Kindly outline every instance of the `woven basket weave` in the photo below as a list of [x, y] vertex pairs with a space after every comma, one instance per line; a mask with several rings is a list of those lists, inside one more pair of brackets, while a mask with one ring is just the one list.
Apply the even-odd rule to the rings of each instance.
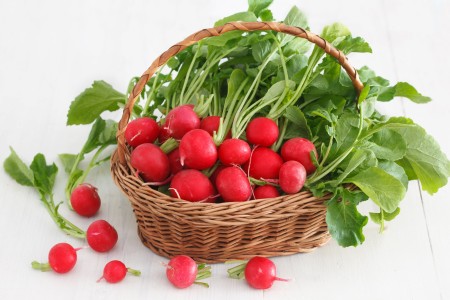
[[159, 255], [170, 257], [181, 254], [189, 255], [197, 261], [210, 263], [238, 259], [247, 259], [256, 255], [267, 256], [278, 256], [310, 251], [326, 243], [330, 238], [325, 220], [326, 210], [324, 202], [332, 196], [328, 194], [321, 198], [316, 198], [308, 191], [274, 198], [234, 203], [193, 203], [168, 196], [150, 188], [135, 174], [136, 170], [130, 165], [130, 149], [125, 143], [124, 132], [130, 117], [133, 106], [147, 82], [158, 68], [162, 66], [169, 58], [202, 39], [219, 35], [234, 30], [248, 31], [269, 30], [286, 33], [298, 37], [306, 39], [320, 47], [331, 56], [335, 57], [350, 77], [358, 94], [363, 87], [356, 71], [349, 63], [345, 55], [320, 37], [303, 29], [274, 22], [231, 22], [219, 27], [198, 31], [170, 48], [156, 59], [141, 77], [131, 93], [119, 124], [118, 135], [118, 146], [111, 159], [111, 170], [114, 181], [125, 194], [131, 203], [137, 220], [138, 232], [143, 244]]

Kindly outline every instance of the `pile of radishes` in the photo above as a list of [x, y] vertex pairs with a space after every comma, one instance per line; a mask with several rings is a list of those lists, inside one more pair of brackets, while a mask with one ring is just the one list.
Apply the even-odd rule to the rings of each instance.
[[170, 110], [160, 124], [148, 117], [140, 117], [130, 122], [125, 131], [125, 139], [132, 149], [130, 162], [136, 173], [149, 185], [155, 188], [166, 186], [172, 197], [194, 202], [239, 202], [255, 199], [271, 198], [286, 194], [297, 194], [304, 185], [307, 175], [315, 171], [316, 167], [311, 156], [318, 156], [313, 142], [301, 137], [292, 138], [282, 144], [280, 151], [276, 152], [273, 148], [279, 137], [279, 128], [274, 120], [264, 117], [256, 117], [249, 122], [246, 128], [245, 137], [231, 137], [229, 133], [224, 141], [216, 145], [213, 138], [222, 123], [221, 116], [207, 116], [202, 119], [196, 114], [193, 105], [181, 105]]

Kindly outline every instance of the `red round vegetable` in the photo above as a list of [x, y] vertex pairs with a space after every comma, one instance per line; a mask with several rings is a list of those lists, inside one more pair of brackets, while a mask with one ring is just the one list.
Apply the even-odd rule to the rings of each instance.
[[180, 139], [188, 132], [194, 129], [200, 128], [200, 120], [196, 113], [195, 113], [193, 109], [193, 105], [182, 105], [172, 109], [166, 116], [164, 126], [168, 130], [169, 136], [176, 139]]
[[194, 129], [185, 134], [180, 143], [179, 147], [180, 155], [180, 159], [181, 165], [186, 166], [193, 169], [199, 170], [203, 170], [209, 168], [213, 166], [217, 160], [217, 149], [212, 138], [209, 133], [204, 130], [200, 129]]
[[127, 142], [130, 146], [135, 147], [145, 143], [152, 143], [158, 138], [159, 132], [159, 127], [156, 121], [148, 117], [142, 117], [134, 120], [129, 123], [128, 124], [125, 131], [125, 138]]
[[169, 189], [172, 197], [181, 199], [193, 202], [214, 202], [214, 197], [216, 193], [214, 188], [211, 182], [206, 175], [201, 172], [197, 170], [191, 169], [185, 169], [187, 170], [182, 170], [173, 176]]
[[50, 249], [48, 256], [48, 261], [50, 266], [55, 272], [60, 273], [66, 273], [73, 269], [77, 261], [77, 255], [76, 251], [70, 244], [66, 243], [58, 243]]
[[250, 159], [244, 166], [244, 170], [252, 177], [256, 179], [277, 179], [279, 175], [279, 169], [283, 163], [283, 159], [275, 152], [269, 148], [262, 147], [258, 147], [254, 149]]
[[279, 134], [279, 130], [277, 124], [271, 119], [264, 117], [258, 117], [249, 122], [246, 129], [246, 135], [247, 141], [251, 144], [267, 147], [271, 146], [275, 143], [278, 138]]
[[170, 173], [170, 169], [169, 160], [166, 154], [157, 146], [153, 144], [147, 143], [140, 145], [133, 150], [131, 154], [131, 164], [141, 175], [145, 181], [150, 182], [160, 182], [167, 178]]
[[245, 270], [245, 276], [246, 280], [250, 286], [256, 289], [267, 289], [272, 286], [274, 281], [286, 281], [288, 280], [276, 277], [276, 267], [274, 263], [270, 259], [263, 257], [255, 256], [246, 263]]
[[219, 193], [225, 202], [241, 202], [249, 200], [252, 194], [252, 191], [250, 183], [244, 171], [237, 167], [233, 166], [232, 167], [228, 167], [221, 170], [216, 179], [216, 186]]
[[172, 174], [176, 174], [177, 173], [183, 169], [183, 167], [181, 164], [180, 159], [179, 148], [177, 148], [171, 152], [167, 155], [169, 160], [170, 169]]
[[124, 263], [118, 260], [114, 260], [109, 262], [105, 265], [103, 272], [103, 276], [97, 280], [97, 282], [101, 281], [103, 279], [110, 283], [116, 283], [122, 281], [128, 273], [133, 274], [131, 275], [139, 276], [140, 275], [140, 271], [129, 268], [126, 267]]
[[310, 174], [316, 170], [316, 166], [313, 163], [311, 159], [310, 153], [312, 150], [317, 158], [317, 152], [315, 147], [313, 143], [307, 139], [298, 137], [297, 138], [293, 138], [285, 142], [281, 149], [281, 155], [285, 161], [294, 160], [302, 164], [306, 170], [307, 174]]
[[70, 201], [71, 205], [75, 212], [82, 216], [89, 217], [95, 215], [98, 211], [101, 205], [101, 201], [99, 196], [95, 187], [86, 183], [84, 183], [79, 185], [73, 190], [71, 194]]
[[255, 199], [259, 199], [274, 198], [280, 196], [280, 194], [277, 188], [271, 185], [267, 185], [269, 184], [262, 186], [258, 186], [258, 187], [254, 189], [254, 197]]
[[107, 221], [103, 220], [97, 220], [90, 224], [86, 232], [86, 238], [89, 245], [92, 249], [98, 252], [106, 252], [110, 250], [114, 247], [118, 240], [118, 236], [117, 232], [114, 227], [110, 225]]
[[197, 264], [193, 259], [188, 256], [184, 255], [179, 255], [172, 258], [169, 262], [166, 269], [166, 275], [169, 281], [176, 287], [181, 289], [186, 288], [190, 286], [195, 282], [198, 271]]
[[207, 116], [201, 120], [200, 127], [200, 129], [202, 129], [206, 131], [212, 136], [213, 136], [214, 132], [217, 132], [220, 125], [220, 116]]
[[296, 161], [291, 160], [286, 162], [281, 166], [279, 174], [279, 183], [280, 187], [285, 193], [290, 194], [294, 194], [299, 192], [302, 188], [306, 180], [307, 175], [304, 166], [300, 163]]
[[219, 146], [218, 155], [221, 162], [225, 165], [241, 165], [245, 163], [249, 160], [251, 153], [251, 149], [247, 142], [243, 140], [237, 139], [227, 139]]

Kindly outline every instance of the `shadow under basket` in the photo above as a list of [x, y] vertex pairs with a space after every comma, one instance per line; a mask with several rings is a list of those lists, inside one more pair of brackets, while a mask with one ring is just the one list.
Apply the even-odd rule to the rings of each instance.
[[248, 259], [256, 255], [265, 256], [279, 256], [311, 251], [327, 242], [330, 238], [327, 228], [325, 202], [333, 195], [326, 195], [320, 198], [314, 197], [311, 192], [305, 191], [295, 194], [266, 199], [226, 203], [194, 203], [174, 198], [157, 191], [144, 183], [130, 164], [130, 149], [125, 143], [124, 133], [130, 118], [133, 107], [143, 89], [154, 73], [172, 57], [189, 46], [203, 39], [221, 35], [234, 30], [249, 31], [271, 30], [306, 39], [324, 50], [324, 52], [336, 59], [349, 76], [358, 95], [363, 88], [356, 71], [349, 63], [345, 55], [319, 36], [300, 28], [274, 22], [231, 22], [222, 26], [200, 30], [170, 48], [158, 57], [143, 74], [131, 92], [118, 127], [117, 138], [118, 146], [111, 158], [111, 171], [115, 182], [131, 202], [136, 217], [139, 235], [144, 245], [157, 254], [167, 257], [183, 254], [190, 256], [198, 262], [212, 263], [240, 259]]

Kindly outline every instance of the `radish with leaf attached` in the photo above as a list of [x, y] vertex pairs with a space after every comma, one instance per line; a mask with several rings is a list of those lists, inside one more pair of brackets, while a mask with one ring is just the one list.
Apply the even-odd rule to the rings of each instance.
[[311, 152], [317, 157], [317, 150], [312, 142], [305, 138], [297, 137], [298, 138], [293, 138], [289, 140], [284, 143], [281, 149], [281, 156], [285, 161], [294, 160], [302, 164], [306, 170], [307, 174], [310, 174], [316, 170], [316, 167], [313, 162], [311, 158]]
[[222, 198], [226, 202], [241, 202], [249, 200], [252, 194], [252, 189], [249, 181], [244, 171], [238, 167], [232, 166], [233, 167], [228, 167], [221, 170], [216, 179], [216, 186], [218, 191]]
[[95, 215], [98, 211], [101, 205], [101, 201], [96, 188], [90, 184], [84, 183], [79, 185], [73, 190], [71, 194], [70, 201], [71, 205], [75, 212], [82, 216], [89, 217]]
[[103, 279], [104, 279], [109, 283], [117, 283], [123, 280], [127, 274], [127, 273], [131, 274], [135, 276], [140, 276], [141, 272], [140, 271], [129, 268], [126, 267], [124, 263], [118, 260], [114, 260], [107, 263], [104, 268], [102, 277], [101, 277], [96, 281], [99, 282]]
[[217, 149], [215, 145], [212, 137], [205, 130], [199, 129], [195, 129], [190, 131], [184, 135], [180, 142], [179, 148], [180, 158], [181, 165], [192, 169], [201, 170], [207, 169], [211, 167], [216, 163], [218, 154], [217, 153]]
[[220, 161], [225, 165], [241, 165], [245, 163], [249, 160], [251, 153], [251, 149], [247, 142], [243, 140], [239, 139], [226, 139], [219, 147], [218, 152], [218, 156]]
[[48, 255], [48, 263], [40, 263], [36, 261], [33, 261], [32, 264], [33, 269], [39, 270], [44, 272], [45, 271], [53, 270], [54, 272], [62, 274], [68, 272], [73, 269], [77, 261], [77, 251], [82, 248], [73, 248], [70, 244], [66, 243], [58, 243], [51, 248]]
[[200, 122], [201, 122], [199, 118], [193, 109], [194, 105], [182, 105], [172, 109], [167, 115], [163, 126], [168, 133], [170, 137], [178, 140], [182, 138], [186, 133], [194, 129], [200, 128]]
[[269, 147], [273, 145], [277, 141], [279, 134], [279, 130], [277, 124], [271, 119], [264, 117], [258, 117], [249, 122], [246, 129], [246, 138], [250, 144], [257, 145], [265, 147]]
[[197, 281], [207, 278], [211, 276], [210, 267], [203, 264], [198, 265], [191, 257], [184, 255], [179, 255], [172, 258], [169, 262], [166, 267], [166, 275], [169, 281], [176, 287], [181, 289], [186, 288], [194, 284], [199, 284], [204, 286], [209, 287], [209, 285], [205, 283]]

